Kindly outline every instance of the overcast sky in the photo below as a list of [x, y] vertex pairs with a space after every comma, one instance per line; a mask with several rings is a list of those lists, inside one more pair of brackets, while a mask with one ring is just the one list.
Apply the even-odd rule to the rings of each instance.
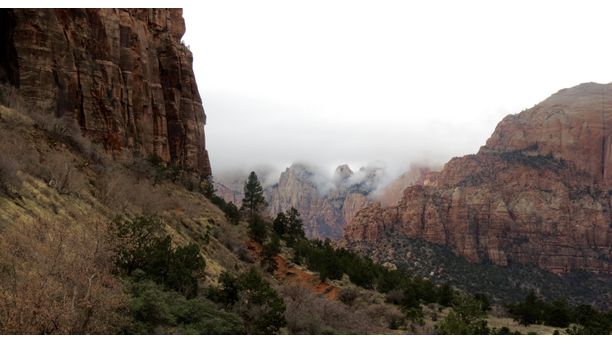
[[354, 168], [375, 161], [385, 164], [393, 171], [403, 170], [412, 162], [442, 163], [453, 157], [477, 152], [504, 116], [529, 108], [560, 89], [591, 81], [607, 83], [612, 81], [612, 53], [610, 8], [605, 2], [583, 1], [506, 1], [502, 4], [492, 1], [195, 1], [184, 8], [187, 30], [184, 39], [194, 53], [194, 68], [207, 115], [206, 138], [214, 175], [219, 176], [229, 169], [269, 165], [279, 170], [295, 161], [306, 161], [331, 169], [340, 163], [348, 163]]

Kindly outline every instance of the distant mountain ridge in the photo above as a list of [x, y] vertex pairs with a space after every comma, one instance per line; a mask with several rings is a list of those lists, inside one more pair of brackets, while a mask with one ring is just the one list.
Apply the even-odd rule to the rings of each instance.
[[[307, 237], [325, 239], [342, 239], [344, 226], [348, 224], [358, 211], [373, 202], [397, 202], [402, 191], [406, 187], [423, 182], [431, 171], [428, 167], [414, 166], [402, 176], [385, 186], [385, 172], [382, 167], [370, 166], [363, 167], [354, 173], [347, 164], [338, 166], [331, 177], [326, 176], [315, 168], [304, 163], [294, 163], [282, 172], [277, 182], [265, 188], [265, 196], [268, 203], [267, 211], [270, 216], [274, 217], [278, 212], [285, 211], [293, 207], [301, 213], [303, 218]], [[228, 202], [233, 202], [239, 206], [243, 196], [243, 189], [244, 181], [238, 180], [226, 180], [222, 182], [215, 182], [217, 194]]]

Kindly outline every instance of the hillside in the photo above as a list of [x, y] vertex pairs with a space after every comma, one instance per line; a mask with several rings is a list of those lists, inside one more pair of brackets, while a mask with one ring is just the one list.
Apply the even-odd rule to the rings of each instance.
[[[605, 111], [600, 124], [589, 115], [579, 131], [575, 117], [592, 107], [601, 88], [595, 84], [568, 91], [548, 102], [565, 106], [564, 111], [550, 110], [548, 103], [502, 122], [489, 143], [477, 155], [453, 160], [438, 174], [423, 169], [405, 175], [387, 190], [390, 208], [369, 205], [381, 179], [377, 168], [363, 168], [354, 174], [345, 164], [338, 168], [331, 184], [322, 182], [304, 166], [295, 165], [285, 171], [278, 184], [265, 191], [254, 171], [245, 178], [243, 194], [215, 187], [204, 136], [206, 118], [192, 68], [192, 54], [181, 40], [186, 28], [180, 9], [0, 9], [0, 138], [0, 334], [259, 334], [611, 334], [612, 312], [603, 298], [609, 298], [609, 246], [608, 138]], [[590, 272], [570, 281], [583, 292], [577, 298], [553, 273], [573, 273], [581, 268]], [[534, 269], [499, 274], [493, 263], [513, 268], [515, 262], [536, 265], [550, 272]], [[553, 132], [559, 122], [568, 136], [555, 147]], [[339, 237], [348, 222], [344, 245], [312, 238]], [[534, 146], [529, 142], [552, 131], [551, 139]], [[532, 130], [530, 121], [548, 129], [544, 133]], [[552, 209], [546, 218], [530, 210]], [[517, 186], [527, 197], [513, 199]], [[412, 184], [400, 199], [396, 191]], [[606, 85], [601, 100], [605, 108]]]
[[[205, 262], [205, 270], [198, 276], [200, 295], [210, 286], [217, 285], [219, 277], [224, 271], [236, 276], [255, 267], [286, 301], [288, 325], [283, 331], [313, 333], [324, 331], [347, 333], [362, 333], [364, 323], [368, 324], [365, 330], [377, 333], [390, 332], [385, 317], [398, 317], [401, 312], [394, 307], [380, 303], [381, 295], [374, 292], [356, 288], [358, 304], [350, 307], [337, 300], [342, 290], [354, 287], [348, 282], [322, 283], [315, 274], [300, 266], [289, 262], [284, 253], [278, 256], [279, 270], [271, 275], [260, 267], [260, 246], [249, 239], [246, 222], [232, 225], [222, 211], [214, 205], [200, 192], [198, 179], [189, 174], [180, 174], [174, 182], [165, 175], [169, 170], [152, 164], [146, 160], [113, 161], [101, 148], [46, 117], [31, 117], [11, 108], [0, 106], [0, 133], [3, 137], [0, 157], [0, 222], [2, 226], [0, 260], [2, 275], [0, 287], [0, 333], [113, 333], [125, 331], [133, 298], [125, 288], [125, 278], [118, 275], [113, 264], [113, 239], [109, 238], [111, 225], [116, 216], [157, 216], [163, 223], [163, 231], [171, 237], [174, 246], [195, 243]], [[166, 333], [182, 332], [177, 327], [161, 327], [156, 330]], [[304, 314], [311, 314], [307, 328], [301, 329]], [[320, 314], [319, 307], [328, 307], [330, 314]], [[297, 299], [305, 304], [295, 305]], [[222, 307], [210, 306], [213, 310]]]
[[[161, 165], [154, 159], [115, 160], [102, 149], [65, 125], [15, 102], [20, 97], [3, 87], [2, 103], [11, 107], [0, 106], [0, 132], [5, 142], [0, 148], [0, 237], [0, 333], [38, 334], [121, 333], [182, 334], [247, 333], [329, 334], [334, 333], [385, 334], [436, 333], [438, 327], [458, 306], [442, 299], [460, 293], [394, 272], [329, 247], [303, 241], [296, 247], [282, 241], [280, 252], [273, 257], [276, 268], [271, 273], [264, 254], [270, 242], [262, 246], [253, 239], [248, 221], [234, 223], [207, 196], [207, 186], [192, 174]], [[126, 275], [116, 264], [116, 254], [121, 237], [114, 237], [118, 215], [130, 223], [159, 221], [163, 235], [169, 235], [175, 253], [193, 244], [206, 267], [194, 275], [197, 287], [187, 298], [148, 279], [141, 271]], [[270, 333], [248, 325], [251, 318], [268, 308], [241, 303], [226, 305], [220, 296], [232, 279], [236, 283], [255, 283], [265, 290], [264, 304], [278, 296], [282, 302], [278, 328]], [[488, 315], [488, 321], [519, 332], [551, 333], [556, 329], [548, 326], [522, 326], [498, 309]], [[405, 295], [398, 294], [398, 288], [408, 288]]]

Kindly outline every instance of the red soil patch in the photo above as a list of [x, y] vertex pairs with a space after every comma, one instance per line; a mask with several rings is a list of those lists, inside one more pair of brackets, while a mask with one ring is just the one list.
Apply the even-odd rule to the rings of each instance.
[[[331, 300], [336, 300], [338, 296], [339, 288], [322, 281], [313, 273], [302, 269], [292, 263], [287, 261], [283, 256], [278, 255], [274, 258], [277, 264], [277, 269], [274, 273], [274, 277], [290, 284], [297, 284], [314, 292], [322, 295]], [[261, 255], [262, 247], [261, 245], [251, 240], [250, 239], [247, 243], [248, 250], [258, 257]]]
[[337, 287], [321, 281], [319, 279], [315, 274], [303, 270], [294, 265], [281, 256], [276, 256], [275, 259], [278, 267], [274, 274], [277, 279], [288, 281], [289, 283], [293, 283], [309, 289], [316, 293], [324, 295], [328, 299], [333, 300], [337, 299], [339, 290]]

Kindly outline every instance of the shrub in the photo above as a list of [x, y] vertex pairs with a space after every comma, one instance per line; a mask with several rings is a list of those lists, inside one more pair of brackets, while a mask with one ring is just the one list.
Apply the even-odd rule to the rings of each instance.
[[262, 259], [261, 264], [266, 267], [266, 270], [270, 273], [274, 272], [277, 268], [277, 264], [275, 258], [279, 254], [281, 250], [279, 236], [273, 235], [271, 240], [263, 246], [262, 253]]
[[342, 303], [330, 300], [306, 288], [295, 285], [290, 285], [282, 288], [281, 290], [286, 306], [285, 316], [287, 321], [287, 327], [290, 334], [356, 334], [381, 333], [385, 328], [376, 327], [376, 322], [381, 320], [385, 321], [389, 317], [393, 317], [377, 308], [370, 317], [366, 314], [368, 310], [364, 310], [352, 309]]
[[257, 214], [253, 214], [250, 218], [249, 222], [248, 231], [249, 237], [260, 244], [264, 242], [267, 236], [267, 230], [265, 221]]
[[490, 330], [487, 326], [487, 321], [483, 319], [486, 314], [483, 310], [482, 303], [471, 296], [467, 295], [457, 295], [453, 301], [453, 308], [443, 321], [439, 323], [436, 328], [438, 334], [455, 335], [480, 335], [489, 334]]
[[229, 202], [225, 208], [226, 209], [223, 209], [227, 218], [232, 224], [236, 225], [239, 223], [240, 219], [240, 213], [238, 208], [233, 202]]
[[45, 156], [41, 171], [37, 171], [50, 187], [51, 187], [61, 194], [66, 194], [79, 193], [84, 188], [86, 181], [82, 175], [78, 171], [75, 167], [73, 162], [61, 152], [50, 152]]
[[207, 294], [208, 298], [227, 307], [229, 307], [234, 304], [238, 301], [238, 296], [240, 289], [237, 278], [236, 278], [227, 272], [223, 272], [219, 278], [219, 286], [209, 288]]
[[124, 331], [129, 334], [198, 334], [202, 335], [219, 334], [244, 334], [244, 326], [241, 319], [235, 315], [219, 309], [211, 302], [201, 298], [187, 299], [182, 295], [176, 292], [163, 290], [160, 286], [149, 280], [136, 280], [129, 283], [130, 292], [132, 296], [129, 306], [129, 313], [133, 321]]
[[357, 298], [359, 295], [357, 289], [353, 288], [343, 288], [345, 289], [341, 289], [340, 294], [339, 292], [338, 298], [341, 302], [349, 306], [351, 306]]
[[580, 305], [576, 307], [569, 306], [565, 300], [556, 300], [552, 302], [546, 302], [538, 298], [533, 291], [526, 296], [524, 301], [506, 306], [512, 318], [520, 323], [526, 325], [537, 323], [542, 323], [549, 326], [560, 327], [566, 327], [573, 323], [577, 324], [567, 328], [566, 332], [570, 334], [609, 334], [612, 330], [612, 312], [605, 313], [598, 311], [587, 305]]
[[246, 272], [241, 274], [237, 277], [233, 277], [228, 273], [221, 274], [219, 287], [214, 287], [210, 288], [208, 294], [211, 299], [219, 303], [223, 304], [241, 317], [244, 321], [247, 334], [274, 334], [278, 332], [281, 327], [285, 326], [286, 322], [284, 317], [285, 305], [283, 301], [269, 283], [264, 280], [254, 268]]
[[455, 293], [454, 292], [451, 286], [447, 283], [441, 286], [437, 291], [437, 302], [441, 305], [446, 307], [450, 306], [454, 298]]
[[403, 303], [404, 299], [404, 292], [399, 289], [395, 289], [390, 291], [386, 294], [385, 301], [392, 304], [399, 305]]
[[550, 304], [546, 305], [544, 312], [545, 316], [544, 323], [549, 326], [558, 327], [566, 327], [570, 325], [571, 319], [570, 314], [570, 310], [565, 300], [555, 300]]
[[115, 248], [115, 264], [124, 272], [129, 275], [137, 269], [142, 270], [146, 276], [154, 281], [174, 290], [178, 291], [189, 297], [197, 295], [197, 276], [205, 268], [205, 260], [200, 256], [198, 246], [194, 244], [172, 248], [170, 236], [163, 234], [163, 223], [155, 217], [138, 216], [132, 219], [116, 218], [112, 224], [111, 229], [118, 241]]
[[238, 276], [238, 285], [240, 286], [239, 299], [233, 308], [245, 321], [248, 333], [253, 334], [276, 334], [280, 328], [286, 325], [284, 314], [286, 306], [283, 301], [269, 283], [264, 280], [255, 269], [252, 269]]
[[532, 290], [526, 297], [524, 302], [515, 304], [508, 307], [509, 312], [513, 319], [523, 325], [527, 326], [533, 324], [542, 322], [544, 317], [543, 312], [543, 304], [541, 300], [540, 301]]
[[89, 222], [84, 218], [78, 227], [71, 222], [59, 222], [47, 223], [32, 217], [32, 221], [23, 227], [11, 226], [3, 228], [0, 243], [0, 334], [105, 334], [114, 333], [125, 320], [122, 315], [126, 298], [120, 282], [111, 272], [112, 261], [110, 249], [103, 238], [106, 231], [106, 226], [95, 221]]

